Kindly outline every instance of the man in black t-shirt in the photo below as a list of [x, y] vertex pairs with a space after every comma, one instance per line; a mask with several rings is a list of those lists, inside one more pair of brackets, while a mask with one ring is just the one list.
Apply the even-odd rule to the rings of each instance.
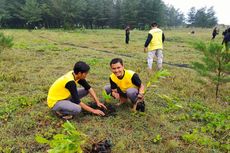
[[222, 44], [224, 44], [226, 48], [226, 50], [229, 50], [230, 46], [230, 28], [228, 28], [225, 34], [223, 39]]
[[125, 29], [125, 37], [126, 35], [125, 40], [126, 44], [129, 44], [129, 39], [130, 31], [130, 27], [128, 25]]
[[218, 35], [218, 31], [216, 26], [213, 30], [212, 35], [212, 40], [215, 39], [216, 35]]
[[118, 58], [115, 58], [111, 60], [110, 65], [112, 73], [110, 76], [109, 81], [110, 79], [110, 85], [106, 85], [105, 88], [106, 92], [112, 96], [119, 101], [118, 105], [127, 102], [128, 98], [134, 105], [139, 97], [140, 100], [144, 98], [144, 86], [141, 81], [138, 75], [134, 71], [128, 70], [125, 69], [123, 63], [122, 59]]
[[[85, 80], [90, 68], [85, 62], [80, 61], [75, 64], [75, 65], [73, 70], [67, 73], [55, 81], [49, 90], [47, 99], [47, 103], [50, 108], [59, 115], [65, 117], [63, 118], [68, 119], [80, 112], [82, 107], [85, 110], [94, 114], [104, 116], [105, 114], [101, 111], [97, 109], [94, 109], [90, 107], [83, 103], [80, 99], [85, 96], [89, 93], [95, 102], [96, 102], [97, 106], [106, 108], [98, 99], [95, 92], [94, 91], [91, 87], [86, 80]], [[79, 84], [83, 86], [83, 88], [77, 88], [77, 84]]]

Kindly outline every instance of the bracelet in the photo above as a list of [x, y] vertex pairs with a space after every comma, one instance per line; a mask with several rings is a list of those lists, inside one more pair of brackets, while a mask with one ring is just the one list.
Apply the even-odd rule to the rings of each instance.
[[139, 92], [138, 94], [144, 95], [144, 92]]
[[139, 93], [137, 94], [143, 96], [145, 94], [141, 93]]

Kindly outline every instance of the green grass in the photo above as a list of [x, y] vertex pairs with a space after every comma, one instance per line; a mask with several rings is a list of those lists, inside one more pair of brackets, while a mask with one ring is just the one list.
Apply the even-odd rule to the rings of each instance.
[[[46, 104], [46, 98], [48, 90], [52, 83], [60, 76], [72, 69], [75, 62], [80, 60], [84, 61], [90, 65], [91, 69], [87, 79], [96, 91], [98, 96], [103, 100], [102, 91], [103, 87], [107, 84], [110, 73], [109, 63], [112, 58], [120, 57], [124, 60], [126, 68], [138, 72], [145, 85], [147, 84], [149, 77], [147, 72], [146, 55], [143, 51], [143, 46], [148, 32], [135, 30], [131, 31], [130, 40], [130, 45], [124, 44], [124, 30], [111, 30], [76, 30], [72, 31], [54, 30], [38, 30], [30, 32], [26, 30], [0, 30], [2, 33], [14, 36], [14, 46], [1, 52], [0, 57], [0, 135], [0, 152], [45, 152], [49, 146], [38, 144], [35, 140], [35, 134], [41, 134], [46, 138], [50, 138], [61, 131], [63, 122], [51, 113]], [[111, 138], [114, 145], [112, 149], [114, 153], [121, 153], [128, 152], [133, 153], [166, 152], [229, 152], [229, 117], [230, 87], [229, 83], [221, 85], [221, 98], [220, 102], [215, 102], [215, 91], [214, 86], [206, 79], [201, 77], [193, 70], [189, 68], [182, 68], [165, 64], [163, 66], [171, 72], [172, 76], [165, 79], [161, 79], [156, 88], [152, 87], [146, 94], [145, 100], [147, 107], [146, 113], [142, 115], [132, 113], [128, 104], [118, 107], [118, 116], [105, 118], [94, 116], [83, 116], [82, 114], [78, 117], [71, 121], [80, 131], [86, 134], [89, 138], [87, 146], [92, 142], [96, 142], [105, 138]], [[164, 61], [168, 63], [177, 64], [189, 64], [193, 61], [199, 61], [202, 56], [199, 52], [193, 49], [192, 43], [197, 40], [210, 41], [211, 37], [211, 29], [196, 29], [195, 35], [188, 34], [192, 29], [173, 29], [169, 30], [165, 30], [166, 40], [164, 48]], [[204, 133], [204, 128], [207, 128], [207, 123], [212, 123], [217, 120], [205, 120], [205, 117], [200, 116], [201, 120], [194, 118], [194, 114], [199, 114], [200, 110], [190, 105], [199, 102], [207, 109], [204, 113], [215, 119], [218, 114], [223, 113], [222, 120], [228, 128], [218, 124], [217, 127], [210, 127], [215, 131], [219, 131], [216, 134], [208, 131]], [[222, 36], [218, 35], [215, 41], [221, 42]], [[82, 101], [87, 102], [92, 100], [85, 97]], [[211, 142], [220, 142], [219, 146]], [[203, 136], [203, 139], [197, 136], [197, 131], [199, 136]], [[111, 103], [117, 103], [113, 99]], [[155, 139], [159, 139], [156, 144]]]

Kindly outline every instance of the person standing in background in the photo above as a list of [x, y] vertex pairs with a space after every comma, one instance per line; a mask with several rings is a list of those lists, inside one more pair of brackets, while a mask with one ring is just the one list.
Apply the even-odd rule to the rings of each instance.
[[213, 30], [212, 35], [212, 40], [214, 40], [216, 36], [217, 34], [218, 36], [218, 31], [216, 26]]
[[227, 51], [229, 51], [230, 45], [230, 28], [228, 28], [224, 36], [222, 43], [222, 45], [225, 45]]
[[129, 40], [130, 30], [130, 26], [127, 26], [125, 29], [125, 40], [126, 44], [129, 44]]
[[156, 55], [157, 59], [157, 70], [161, 70], [162, 69], [163, 57], [163, 43], [165, 39], [165, 38], [164, 34], [162, 30], [158, 28], [158, 24], [155, 22], [154, 21], [151, 25], [151, 29], [148, 34], [148, 36], [145, 43], [144, 48], [144, 52], [146, 52], [148, 51], [147, 61], [148, 65], [148, 68], [151, 73], [152, 69], [153, 59]]

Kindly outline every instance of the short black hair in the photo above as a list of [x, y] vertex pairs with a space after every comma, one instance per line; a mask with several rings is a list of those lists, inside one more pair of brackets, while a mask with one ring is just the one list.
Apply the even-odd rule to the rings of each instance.
[[112, 64], [121, 63], [119, 64], [123, 65], [123, 60], [120, 58], [115, 58], [111, 60], [110, 65], [111, 66]]
[[73, 70], [75, 74], [78, 74], [79, 72], [84, 73], [89, 71], [90, 70], [90, 66], [84, 62], [83, 61], [79, 61], [75, 63]]
[[155, 27], [159, 25], [155, 22], [152, 22], [151, 25], [153, 27]]

